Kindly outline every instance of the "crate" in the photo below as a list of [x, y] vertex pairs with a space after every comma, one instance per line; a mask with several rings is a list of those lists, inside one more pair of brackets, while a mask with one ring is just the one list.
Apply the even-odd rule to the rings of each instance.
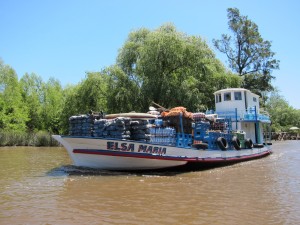
[[191, 147], [192, 145], [192, 135], [190, 134], [181, 133], [177, 133], [176, 140], [176, 147]]

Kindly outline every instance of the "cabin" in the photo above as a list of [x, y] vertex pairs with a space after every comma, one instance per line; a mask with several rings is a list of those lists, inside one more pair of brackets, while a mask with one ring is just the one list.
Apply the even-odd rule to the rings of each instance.
[[246, 89], [242, 88], [229, 88], [225, 89], [219, 90], [214, 93], [215, 99], [215, 113], [221, 118], [226, 118], [232, 120], [232, 130], [240, 131], [244, 131], [246, 133], [246, 137], [251, 139], [255, 143], [260, 144], [264, 143], [263, 132], [264, 124], [270, 124], [271, 122], [268, 114], [261, 111], [259, 103], [259, 96]]

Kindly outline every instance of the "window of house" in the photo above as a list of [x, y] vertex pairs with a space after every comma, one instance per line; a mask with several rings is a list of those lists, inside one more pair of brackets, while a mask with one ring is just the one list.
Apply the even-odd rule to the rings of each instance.
[[221, 99], [221, 94], [217, 94], [216, 97], [216, 103], [223, 101]]
[[253, 97], [253, 102], [257, 102], [257, 98], [255, 97]]
[[224, 93], [224, 101], [231, 101], [231, 92], [226, 92], [228, 93]]
[[241, 92], [234, 92], [234, 99], [237, 100], [242, 100], [242, 96]]

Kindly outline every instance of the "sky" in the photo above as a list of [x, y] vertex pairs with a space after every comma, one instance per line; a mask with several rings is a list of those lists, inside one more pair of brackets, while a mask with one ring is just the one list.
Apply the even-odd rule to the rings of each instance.
[[227, 9], [236, 7], [240, 10], [240, 14], [246, 16], [258, 25], [259, 31], [263, 39], [272, 42], [271, 50], [276, 53], [274, 58], [280, 60], [280, 69], [273, 71], [272, 75], [276, 77], [273, 84], [293, 108], [300, 109], [300, 73], [298, 68], [300, 49], [299, 41], [300, 37], [300, 1], [295, 0], [170, 0], [27, 0], [0, 0], [0, 59], [15, 70], [19, 79], [26, 73], [34, 73], [42, 77], [45, 82], [52, 77], [58, 79], [64, 87], [68, 84], [77, 84], [85, 78], [87, 72], [94, 72], [115, 64], [119, 49], [123, 46], [130, 32], [143, 28], [154, 30], [166, 23], [173, 23], [179, 32], [200, 36], [206, 41], [216, 54], [219, 59], [227, 66], [227, 57], [216, 50], [212, 43], [212, 39], [220, 39], [222, 34], [231, 34], [228, 28]]

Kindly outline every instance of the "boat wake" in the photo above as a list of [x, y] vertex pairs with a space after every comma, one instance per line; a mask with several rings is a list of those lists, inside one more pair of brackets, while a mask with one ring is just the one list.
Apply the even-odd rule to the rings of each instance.
[[188, 172], [192, 172], [192, 170], [186, 170], [170, 168], [171, 169], [153, 170], [144, 170], [138, 171], [140, 170], [130, 171], [113, 171], [97, 169], [84, 167], [80, 167], [72, 165], [62, 165], [64, 166], [57, 167], [50, 170], [47, 174], [49, 176], [59, 177], [60, 176], [173, 176], [184, 173]]
[[54, 168], [47, 173], [48, 176], [89, 176], [93, 175], [98, 176], [113, 176], [124, 175], [128, 175], [128, 172], [116, 171], [100, 170], [91, 168], [74, 166], [75, 165], [65, 165], [58, 167]]

